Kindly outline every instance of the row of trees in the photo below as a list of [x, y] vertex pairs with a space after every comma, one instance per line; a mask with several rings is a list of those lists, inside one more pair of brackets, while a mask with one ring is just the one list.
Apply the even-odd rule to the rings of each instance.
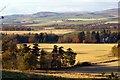
[[25, 34], [21, 35], [17, 34], [2, 34], [3, 40], [4, 41], [8, 41], [10, 37], [10, 40], [12, 38], [13, 40], [13, 38], [17, 40], [17, 43], [57, 43], [59, 36], [54, 34], [41, 33], [39, 34], [32, 34], [28, 33], [30, 34]]
[[3, 40], [3, 42], [5, 42], [12, 38], [13, 40], [13, 38], [16, 39], [17, 43], [115, 43], [120, 40], [120, 33], [116, 32], [112, 32], [108, 30], [105, 30], [98, 32], [93, 31], [89, 32], [91, 31], [86, 31], [85, 33], [85, 31], [73, 33], [66, 34], [62, 35], [50, 34], [45, 33], [35, 34], [29, 34], [19, 35], [17, 34], [18, 35], [14, 34], [10, 35], [11, 34], [2, 34]]
[[[52, 51], [53, 52], [48, 52], [43, 49], [40, 49], [38, 45], [39, 44], [33, 44], [33, 46], [31, 49], [27, 44], [23, 44], [23, 45], [19, 50], [16, 45], [13, 45], [11, 49], [11, 46], [8, 47], [3, 53], [2, 60], [2, 64], [4, 69], [19, 69], [24, 70], [39, 69], [37, 68], [44, 69], [48, 69], [53, 68], [51, 69], [56, 68], [56, 69], [58, 68], [69, 67], [74, 65], [75, 63], [76, 52], [75, 54], [71, 48], [66, 49], [68, 50], [66, 52], [65, 50], [64, 52], [63, 47], [59, 47], [59, 49], [57, 45], [54, 45], [54, 47]], [[14, 44], [16, 43], [12, 42], [11, 45]]]
[[4, 24], [2, 28], [3, 31], [28, 31], [35, 30], [33, 28], [29, 27], [21, 26], [20, 24], [14, 25], [16, 24]]
[[108, 30], [104, 30], [100, 32], [91, 31], [90, 33], [90, 31], [84, 32], [84, 31], [76, 33], [72, 33], [59, 37], [58, 43], [115, 43], [119, 41], [120, 39], [120, 33], [116, 32], [111, 33], [113, 32], [110, 31]]

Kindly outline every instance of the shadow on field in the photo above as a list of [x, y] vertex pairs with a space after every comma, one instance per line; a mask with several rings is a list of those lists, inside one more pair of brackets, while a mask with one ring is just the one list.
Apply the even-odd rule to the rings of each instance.
[[33, 79], [38, 80], [57, 80], [55, 79], [60, 80], [62, 79], [63, 80], [69, 80], [67, 79], [58, 77], [50, 76], [41, 75], [39, 74], [40, 75], [27, 73], [22, 72], [18, 72], [6, 71], [2, 71], [2, 80], [11, 80], [9, 79], [16, 80], [35, 80]]
[[120, 72], [118, 71], [119, 67], [120, 66], [110, 66], [102, 65], [92, 64], [88, 62], [83, 62], [83, 63], [75, 65], [75, 66], [63, 69], [60, 70], [63, 71], [68, 71], [79, 72], [83, 73], [81, 72], [86, 73], [104, 73], [102, 72], [106, 73], [117, 72]]

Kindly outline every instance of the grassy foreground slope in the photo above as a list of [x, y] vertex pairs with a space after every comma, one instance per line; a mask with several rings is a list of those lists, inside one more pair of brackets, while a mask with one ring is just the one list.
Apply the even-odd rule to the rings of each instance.
[[19, 80], [23, 79], [27, 80], [25, 79], [30, 80], [31, 79], [32, 80], [33, 78], [40, 79], [44, 79], [51, 80], [55, 79], [59, 80], [64, 79], [64, 80], [66, 79], [62, 78], [51, 76], [40, 75], [28, 73], [22, 72], [6, 71], [2, 71], [2, 80], [9, 78], [12, 79]]
[[[32, 70], [29, 74], [27, 71], [22, 72], [12, 71], [2, 71], [2, 80], [5, 80], [9, 78], [10, 79], [19, 80], [23, 79], [21, 80], [34, 80], [32, 79], [39, 80], [104, 80], [102, 79], [107, 80], [111, 80], [107, 78], [109, 77], [107, 77], [108, 75], [107, 76], [103, 76], [100, 74], [90, 74], [84, 73], [86, 74], [82, 73], [73, 73], [75, 72], [71, 73], [55, 72], [54, 73], [50, 72], [45, 72], [43, 73], [39, 71], [39, 73], [35, 73], [35, 71], [33, 72]], [[66, 76], [67, 77], [62, 77], [62, 75]], [[70, 78], [68, 78], [69, 75]]]

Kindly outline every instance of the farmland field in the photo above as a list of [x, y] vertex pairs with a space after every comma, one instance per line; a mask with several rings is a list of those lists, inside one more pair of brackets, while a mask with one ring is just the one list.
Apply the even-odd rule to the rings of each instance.
[[4, 33], [7, 34], [5, 33], [10, 34], [26, 34], [31, 33], [32, 34], [39, 33], [37, 34], [42, 33], [48, 33], [59, 34], [63, 34], [70, 33], [76, 31], [73, 29], [55, 29], [53, 30], [46, 30], [32, 31], [0, 31], [0, 33]]
[[[61, 46], [63, 46], [65, 51], [66, 49], [71, 48], [72, 48], [74, 52], [78, 53], [77, 54], [77, 57], [76, 58], [77, 62], [85, 62], [98, 63], [111, 60], [118, 59], [116, 57], [112, 57], [111, 53], [111, 49], [114, 45], [118, 45], [116, 44], [39, 44], [39, 47], [44, 49], [49, 52], [51, 52], [53, 48], [54, 45], [56, 45], [60, 47]], [[117, 64], [113, 63], [109, 64], [106, 65], [113, 66], [117, 66]], [[18, 47], [20, 47], [20, 44], [18, 44]], [[31, 45], [32, 48], [32, 44], [27, 44], [30, 45]]]
[[[24, 25], [25, 26], [32, 26], [37, 27], [48, 26], [57, 24], [58, 25], [76, 25], [87, 24], [91, 24], [98, 23], [102, 21], [110, 21], [108, 20], [103, 18], [97, 19], [80, 19], [82, 18], [78, 19], [74, 18], [75, 19], [67, 19], [71, 21], [59, 21], [61, 20], [55, 21], [51, 21], [39, 23], [36, 23]], [[79, 20], [81, 21], [76, 21]], [[73, 20], [73, 21], [72, 22], [72, 20]]]

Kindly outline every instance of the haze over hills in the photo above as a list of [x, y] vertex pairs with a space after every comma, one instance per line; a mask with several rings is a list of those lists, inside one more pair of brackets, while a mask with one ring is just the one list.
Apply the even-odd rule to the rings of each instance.
[[101, 11], [91, 12], [82, 12], [84, 11], [78, 12], [60, 12], [62, 13], [58, 12], [39, 12], [32, 14], [19, 14], [21, 15], [18, 14], [5, 16], [5, 17], [4, 21], [8, 21], [6, 22], [13, 21], [21, 21], [19, 22], [24, 21], [44, 21], [55, 20], [59, 20], [73, 18], [106, 18], [117, 17], [118, 15], [118, 8], [114, 8], [116, 9], [110, 9]]
[[114, 8], [116, 9], [111, 9], [100, 11], [95, 12], [98, 14], [105, 14], [113, 16], [118, 16], [118, 9], [120, 8]]

